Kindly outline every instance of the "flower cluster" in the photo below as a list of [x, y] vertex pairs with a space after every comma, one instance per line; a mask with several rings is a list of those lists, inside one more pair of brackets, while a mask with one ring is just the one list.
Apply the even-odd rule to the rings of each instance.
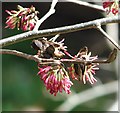
[[38, 11], [35, 11], [35, 7], [31, 6], [30, 8], [23, 8], [22, 6], [18, 5], [18, 11], [12, 10], [10, 11], [6, 10], [6, 12], [11, 16], [9, 16], [5, 19], [7, 19], [6, 24], [8, 25], [4, 28], [7, 28], [14, 29], [16, 26], [18, 30], [21, 29], [24, 31], [29, 30], [33, 30], [33, 29], [35, 26], [38, 19], [37, 15], [38, 13]]
[[[78, 80], [80, 77], [80, 81], [81, 79], [85, 85], [86, 83], [86, 81], [88, 81], [92, 84], [96, 82], [97, 81], [94, 77], [93, 75], [96, 73], [94, 72], [100, 68], [96, 67], [100, 64], [96, 63], [90, 63], [86, 64], [82, 63], [84, 64], [73, 64], [68, 68], [69, 70], [69, 72], [72, 78], [76, 80]], [[99, 58], [96, 57], [98, 56], [95, 56], [91, 57], [91, 52], [88, 53], [88, 51], [86, 47], [85, 46], [86, 50], [85, 51], [81, 51], [74, 57], [78, 59], [86, 62], [87, 61], [93, 61]]]
[[[74, 59], [83, 61], [83, 63], [77, 64], [73, 64], [67, 67], [69, 68], [67, 70], [64, 64], [60, 61], [59, 62], [59, 63], [53, 65], [49, 64], [49, 62], [45, 64], [45, 62], [41, 63], [39, 63], [38, 67], [39, 71], [38, 74], [40, 77], [42, 81], [43, 79], [46, 89], [50, 91], [49, 92], [55, 96], [56, 96], [58, 92], [62, 93], [63, 89], [68, 95], [71, 91], [70, 89], [73, 84], [70, 79], [70, 77], [75, 80], [79, 80], [80, 77], [81, 82], [82, 80], [85, 85], [86, 81], [88, 81], [92, 84], [97, 81], [94, 77], [95, 71], [99, 69], [97, 66], [99, 65], [96, 63], [84, 63], [89, 61], [89, 62], [93, 61], [97, 59], [97, 56], [95, 56], [91, 57], [91, 52], [88, 53], [88, 49], [89, 48], [85, 47], [81, 49], [80, 50], [77, 55], [76, 54], [74, 58], [69, 52], [67, 52], [66, 46], [64, 46], [63, 40], [59, 41], [60, 42], [54, 41], [57, 39], [58, 35], [56, 35], [56, 36], [48, 40], [45, 38], [40, 39], [36, 40], [33, 40], [32, 47], [37, 50], [40, 54], [40, 56], [38, 53], [38, 57], [40, 57], [48, 59], [60, 60], [63, 56], [66, 55], [71, 58]], [[63, 59], [62, 59], [63, 61], [65, 60]]]
[[63, 40], [64, 42], [64, 39], [60, 41], [59, 42], [55, 41], [59, 35], [55, 35], [57, 36], [50, 38], [52, 39], [47, 40], [47, 38], [41, 38], [37, 40], [33, 40], [31, 44], [32, 47], [36, 50], [37, 50], [38, 54], [39, 57], [48, 58], [55, 58], [56, 59], [61, 58], [65, 55], [63, 51], [66, 51], [66, 48], [68, 47], [64, 46]]
[[71, 93], [70, 88], [72, 84], [73, 86], [73, 84], [70, 80], [67, 72], [64, 68], [63, 66], [59, 65], [55, 66], [46, 66], [38, 67], [39, 69], [38, 75], [40, 75], [40, 78], [43, 80], [47, 90], [49, 90], [49, 92], [55, 96], [57, 96], [55, 95], [59, 92], [62, 93], [63, 89], [67, 94]]
[[114, 14], [115, 15], [118, 13], [119, 9], [119, 0], [111, 0], [113, 1], [109, 0], [104, 0], [103, 4], [103, 8], [106, 9], [107, 14], [111, 13], [110, 12]]
[[[43, 79], [46, 89], [50, 91], [49, 92], [55, 96], [56, 96], [58, 92], [62, 93], [63, 89], [68, 95], [71, 91], [70, 88], [73, 84], [70, 79], [70, 77], [75, 80], [80, 80], [84, 82], [82, 83], [86, 84], [86, 81], [88, 81], [92, 84], [93, 84], [97, 81], [94, 77], [95, 71], [99, 69], [97, 66], [100, 64], [96, 63], [85, 63], [86, 62], [91, 62], [99, 58], [96, 56], [91, 57], [91, 52], [88, 53], [87, 47], [83, 48], [82, 48], [78, 54], [74, 57], [74, 59], [84, 61], [84, 63], [83, 63], [77, 64], [73, 64], [68, 67], [68, 70], [65, 69], [62, 63], [57, 64], [55, 65], [51, 65], [39, 64], [38, 67], [39, 71], [38, 74], [40, 77], [42, 81]], [[77, 65], [77, 69], [76, 67]]]
[[[58, 92], [62, 93], [63, 89], [67, 94], [71, 93], [70, 87], [74, 84], [70, 81], [70, 79], [68, 73], [64, 67], [62, 63], [60, 63], [56, 65], [49, 65], [39, 64], [38, 67], [39, 70], [38, 75], [40, 75], [41, 80], [43, 80], [45, 85], [46, 89], [50, 91], [49, 92], [55, 96], [56, 96]], [[60, 41], [59, 42], [55, 41], [59, 35], [56, 35], [56, 36], [48, 40], [45, 38], [37, 40], [34, 40], [32, 44], [33, 48], [38, 49], [36, 50], [40, 51], [40, 55], [38, 57], [48, 58], [59, 59], [65, 55], [63, 51], [66, 51], [67, 46], [64, 46], [64, 42], [63, 44], [64, 39]]]

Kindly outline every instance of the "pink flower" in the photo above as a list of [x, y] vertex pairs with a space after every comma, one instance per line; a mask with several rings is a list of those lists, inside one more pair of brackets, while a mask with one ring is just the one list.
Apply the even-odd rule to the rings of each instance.
[[111, 7], [111, 6], [114, 2], [112, 0], [112, 2], [109, 0], [104, 0], [103, 4], [103, 8]]
[[65, 71], [64, 67], [60, 66], [41, 66], [43, 67], [38, 67], [39, 69], [38, 76], [39, 74], [42, 81], [43, 79], [46, 89], [50, 91], [49, 92], [55, 96], [56, 96], [58, 92], [62, 93], [63, 89], [67, 94], [71, 93], [70, 88], [72, 84], [73, 86], [73, 84], [70, 80], [66, 70]]
[[7, 19], [6, 24], [8, 25], [4, 28], [7, 28], [14, 29], [16, 26], [18, 30], [21, 29], [24, 31], [29, 30], [33, 30], [33, 29], [35, 26], [38, 19], [37, 15], [38, 13], [38, 11], [35, 11], [35, 7], [31, 6], [30, 8], [23, 8], [22, 6], [18, 5], [18, 11], [12, 10], [10, 11], [6, 10], [6, 12], [11, 16], [9, 16], [5, 19]]
[[68, 66], [69, 73], [72, 79], [74, 80], [78, 80], [79, 79], [75, 76], [77, 76], [75, 72], [74, 65], [73, 63], [69, 68]]
[[98, 81], [94, 78], [93, 74], [94, 75], [96, 70], [99, 70], [98, 66], [97, 68], [98, 64], [93, 64], [92, 62], [92, 64], [85, 66], [85, 70], [84, 74], [82, 78], [83, 83], [86, 84], [86, 81], [88, 81], [92, 84], [93, 84]]
[[[83, 75], [82, 79], [84, 84], [86, 84], [86, 81], [88, 81], [92, 84], [97, 81], [94, 77], [93, 75], [94, 75], [96, 70], [100, 70], [99, 69], [97, 66], [100, 64], [96, 63], [93, 63], [85, 65], [84, 75]], [[93, 61], [99, 58], [96, 56], [91, 57], [91, 53], [90, 51], [88, 55], [86, 52], [86, 54], [81, 56], [81, 58], [85, 59], [87, 61]]]
[[[93, 75], [96, 73], [94, 72], [100, 68], [96, 67], [100, 64], [96, 63], [91, 63], [89, 64], [82, 64], [82, 68], [80, 65], [81, 64], [76, 65], [77, 66], [78, 66], [76, 70], [75, 66], [75, 64], [73, 64], [68, 68], [69, 72], [69, 73], [73, 79], [78, 80], [78, 79], [82, 80], [85, 85], [87, 80], [88, 81], [92, 84], [96, 82], [97, 81], [94, 77]], [[95, 56], [91, 57], [91, 52], [87, 53], [88, 52], [87, 49], [87, 47], [85, 51], [82, 51], [78, 53], [80, 54], [76, 57], [74, 58], [77, 59], [85, 61], [93, 61], [99, 58], [96, 57], [98, 56]]]
[[112, 8], [112, 12], [115, 16], [118, 12], [119, 11], [115, 8]]
[[107, 14], [111, 13], [115, 15], [118, 13], [119, 7], [119, 0], [111, 0], [113, 1], [109, 0], [104, 0], [103, 4], [103, 8], [106, 9]]

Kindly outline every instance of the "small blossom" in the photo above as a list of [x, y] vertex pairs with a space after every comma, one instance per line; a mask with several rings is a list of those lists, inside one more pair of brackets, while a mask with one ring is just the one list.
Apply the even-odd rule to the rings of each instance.
[[115, 15], [118, 13], [119, 9], [119, 0], [104, 0], [103, 3], [103, 8], [106, 9], [107, 14], [111, 13]]
[[6, 24], [8, 25], [4, 28], [7, 28], [14, 29], [16, 26], [18, 30], [21, 29], [24, 31], [29, 30], [33, 30], [33, 29], [35, 26], [38, 19], [37, 15], [38, 13], [38, 11], [35, 11], [35, 7], [31, 6], [30, 8], [23, 8], [22, 6], [18, 5], [18, 11], [12, 10], [10, 11], [6, 10], [6, 12], [11, 16], [9, 16], [5, 19], [7, 19]]
[[96, 82], [98, 81], [94, 78], [93, 74], [94, 75], [96, 70], [99, 70], [98, 66], [97, 68], [98, 64], [93, 64], [92, 62], [92, 64], [85, 66], [85, 71], [82, 79], [84, 84], [86, 84], [86, 81], [88, 81], [92, 84], [94, 84]]
[[65, 46], [63, 42], [64, 40], [64, 39], [58, 42], [56, 41], [57, 37], [56, 36], [59, 36], [57, 35], [54, 37], [50, 38], [52, 39], [47, 40], [47, 38], [41, 38], [37, 40], [33, 40], [31, 45], [32, 45], [33, 48], [38, 51], [38, 53], [39, 57], [48, 58], [53, 58], [57, 59], [61, 58], [65, 55], [64, 52], [65, 51], [67, 50], [67, 46]]
[[75, 76], [77, 76], [75, 72], [74, 65], [73, 63], [69, 68], [68, 66], [69, 73], [72, 79], [74, 80], [78, 80], [79, 79]]
[[103, 4], [103, 8], [111, 7], [111, 6], [114, 2], [112, 0], [112, 2], [109, 0], [104, 0]]
[[[94, 77], [93, 75], [96, 73], [94, 72], [100, 68], [96, 67], [100, 64], [98, 63], [91, 63], [89, 64], [83, 64], [81, 65], [85, 68], [83, 68], [79, 66], [77, 70], [79, 75], [77, 75], [77, 73], [75, 71], [75, 64], [73, 64], [68, 68], [69, 72], [69, 73], [73, 79], [79, 80], [78, 79], [79, 77], [81, 81], [82, 80], [85, 85], [87, 80], [88, 81], [92, 84], [96, 82], [97, 81]], [[81, 51], [79, 54], [78, 56], [77, 54], [77, 59], [85, 61], [93, 61], [99, 58], [96, 56], [91, 57], [91, 52], [88, 53], [87, 47], [85, 51]], [[75, 58], [76, 60], [76, 55]]]
[[55, 96], [56, 96], [58, 92], [62, 93], [63, 89], [67, 94], [71, 93], [70, 87], [72, 87], [70, 86], [74, 84], [70, 81], [67, 71], [63, 68], [65, 67], [59, 66], [41, 66], [43, 67], [38, 67], [39, 69], [38, 76], [39, 74], [42, 81], [43, 79], [46, 89], [50, 91], [49, 92]]

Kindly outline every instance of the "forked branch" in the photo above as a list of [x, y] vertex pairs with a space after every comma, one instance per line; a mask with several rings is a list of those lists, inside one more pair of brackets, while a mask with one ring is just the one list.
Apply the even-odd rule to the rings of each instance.
[[120, 16], [115, 16], [113, 17], [109, 17], [95, 20], [91, 21], [78, 24], [67, 26], [56, 28], [51, 29], [39, 30], [38, 32], [32, 31], [27, 32], [23, 33], [13, 36], [6, 38], [0, 40], [0, 47], [4, 47], [9, 45], [14, 44], [18, 42], [20, 42], [26, 40], [37, 38], [43, 37], [50, 36], [58, 34], [63, 34], [77, 31], [82, 30], [94, 28], [97, 28], [95, 27], [99, 24], [98, 23], [101, 25], [103, 25], [111, 23], [119, 23], [120, 21]]
[[97, 26], [98, 29], [105, 37], [107, 39], [119, 50], [120, 50], [120, 46], [114, 41], [112, 37], [111, 37], [102, 29], [100, 25]]
[[53, 0], [50, 8], [48, 12], [39, 20], [38, 21], [36, 24], [35, 29], [34, 27], [33, 31], [38, 31], [38, 29], [43, 22], [49, 17], [53, 14], [55, 13], [55, 7], [58, 1], [59, 0]]

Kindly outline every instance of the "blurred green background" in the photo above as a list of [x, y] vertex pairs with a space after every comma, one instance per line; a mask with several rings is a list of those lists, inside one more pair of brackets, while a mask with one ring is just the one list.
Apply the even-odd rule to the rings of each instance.
[[[22, 111], [26, 110], [31, 111], [31, 110], [36, 111], [53, 111], [66, 100], [70, 96], [75, 93], [79, 93], [88, 89], [92, 87], [90, 84], [82, 85], [84, 84], [77, 82], [79, 81], [74, 81], [73, 80], [74, 84], [71, 89], [72, 89], [73, 93], [69, 95], [65, 94], [66, 93], [60, 94], [59, 94], [55, 97], [49, 94], [46, 90], [43, 83], [39, 78], [39, 76], [37, 76], [38, 68], [37, 70], [37, 65], [34, 61], [30, 61], [23, 58], [11, 55], [2, 55], [2, 110], [5, 111]], [[103, 17], [103, 14], [96, 10], [75, 4], [71, 3], [59, 2], [56, 7], [56, 13], [48, 18], [41, 26], [40, 29], [45, 29], [64, 26], [85, 22]], [[68, 47], [68, 51], [73, 55], [77, 53], [80, 48], [84, 46], [87, 46], [92, 53], [94, 55], [98, 54], [100, 58], [106, 58], [111, 50], [106, 41], [103, 37], [100, 32], [94, 29], [90, 29], [88, 30], [80, 31], [72, 33], [65, 34], [60, 36], [59, 40], [63, 38], [65, 38], [65, 43]], [[29, 7], [32, 5], [36, 7], [36, 10], [40, 11], [39, 12], [39, 18], [46, 14], [47, 11], [49, 10], [50, 4], [49, 2], [3, 2], [2, 5], [2, 12], [3, 38], [4, 38], [18, 34], [22, 33], [24, 31], [14, 29], [14, 30], [3, 28], [6, 26], [5, 23], [6, 19], [5, 18], [9, 15], [5, 12], [6, 8], [8, 10], [16, 9], [17, 5], [20, 5], [24, 7]], [[112, 105], [116, 98], [116, 93], [98, 98], [76, 106], [72, 111], [104, 111]], [[113, 66], [113, 70], [101, 68], [99, 72], [98, 70], [95, 76], [96, 76], [98, 80], [98, 84], [104, 84], [112, 81], [117, 80], [117, 77], [114, 66], [115, 64], [113, 63], [111, 64], [106, 64], [105, 66], [109, 68], [109, 66]], [[36, 54], [36, 52], [32, 49], [30, 44], [32, 40], [28, 40], [5, 47], [5, 48], [14, 49], [25, 53], [32, 54]], [[46, 38], [50, 38], [52, 37], [48, 37]]]

